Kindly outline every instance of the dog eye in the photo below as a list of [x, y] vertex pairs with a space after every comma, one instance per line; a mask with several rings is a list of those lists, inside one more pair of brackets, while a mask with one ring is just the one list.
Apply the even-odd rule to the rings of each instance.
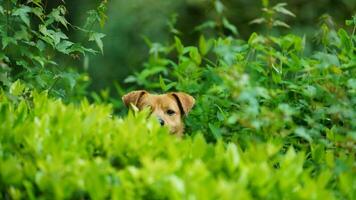
[[170, 109], [169, 108], [166, 112], [167, 114], [171, 116], [175, 114], [175, 111]]

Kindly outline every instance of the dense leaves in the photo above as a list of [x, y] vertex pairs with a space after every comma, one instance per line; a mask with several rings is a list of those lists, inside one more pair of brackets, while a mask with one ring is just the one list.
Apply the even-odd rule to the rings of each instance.
[[[9, 87], [11, 83], [19, 79], [26, 81], [27, 85], [42, 90], [46, 89], [53, 95], [64, 98], [71, 98], [83, 95], [88, 76], [79, 74], [74, 69], [69, 72], [68, 62], [63, 62], [64, 59], [69, 60], [78, 59], [83, 55], [90, 53], [97, 53], [92, 49], [84, 47], [80, 42], [74, 42], [65, 34], [70, 29], [77, 30], [83, 33], [87, 37], [89, 41], [95, 41], [102, 53], [103, 47], [101, 40], [104, 34], [95, 32], [90, 28], [96, 23], [104, 23], [105, 16], [103, 12], [104, 0], [97, 9], [89, 11], [86, 26], [83, 28], [72, 25], [65, 18], [67, 11], [65, 5], [60, 5], [50, 10], [46, 9], [46, 2], [38, 1], [27, 1], [27, 3], [20, 3], [23, 1], [9, 0], [0, 1], [0, 35], [1, 39], [0, 44], [0, 86]], [[82, 84], [76, 84], [77, 82]]]
[[[78, 80], [88, 78], [58, 62], [61, 58], [76, 57], [80, 54], [97, 52], [70, 40], [65, 33], [67, 28], [73, 28], [84, 33], [87, 41], [93, 41], [102, 53], [104, 45], [101, 39], [106, 35], [90, 30], [94, 23], [105, 24], [105, 0], [95, 10], [89, 11], [87, 21], [82, 28], [70, 24], [64, 16], [67, 12], [65, 6], [59, 6], [48, 12], [43, 7], [41, 1], [29, 1], [25, 3], [11, 0], [0, 3], [0, 32], [1, 36], [0, 77], [0, 199], [237, 199], [356, 199], [356, 193], [356, 108], [356, 55], [355, 16], [345, 22], [353, 31], [335, 28], [327, 15], [321, 17], [322, 22], [311, 52], [305, 52], [306, 46], [312, 42], [310, 38], [293, 34], [278, 36], [271, 34], [252, 33], [248, 40], [238, 38], [238, 30], [224, 16], [224, 5], [219, 1], [214, 1], [214, 7], [219, 15], [217, 21], [204, 23], [196, 31], [203, 31], [207, 28], [217, 29], [215, 36], [202, 34], [195, 45], [186, 45], [175, 28], [170, 24], [171, 31], [174, 35], [170, 44], [153, 43], [146, 38], [150, 57], [143, 70], [128, 77], [125, 82], [132, 84], [134, 88], [160, 92], [183, 91], [195, 96], [196, 104], [186, 120], [186, 134], [183, 139], [172, 136], [154, 120], [149, 118], [149, 109], [139, 113], [130, 112], [127, 117], [120, 118], [113, 113], [113, 109], [124, 111], [119, 99], [111, 98], [109, 89], [92, 96], [96, 103], [91, 103], [83, 97], [85, 84], [78, 84]], [[270, 7], [268, 1], [263, 1], [263, 16], [253, 22], [266, 24], [269, 30], [290, 26], [281, 20], [279, 15], [296, 16], [287, 9], [283, 2]], [[80, 102], [67, 97], [70, 91]], [[128, 92], [122, 88], [116, 84], [119, 93]], [[232, 33], [233, 37], [223, 35], [226, 31]], [[108, 100], [113, 104], [102, 103]]]
[[[322, 147], [317, 147], [316, 158], [311, 160], [305, 151], [298, 151], [292, 146], [288, 147], [285, 153], [280, 152], [283, 147], [282, 142], [273, 139], [263, 143], [250, 143], [243, 151], [238, 144], [224, 142], [220, 140], [215, 144], [208, 144], [201, 134], [183, 139], [172, 136], [154, 120], [147, 120], [147, 112], [139, 113], [130, 113], [124, 120], [113, 116], [111, 107], [106, 105], [93, 105], [83, 100], [80, 105], [64, 105], [61, 101], [48, 98], [46, 93], [31, 92], [30, 98], [22, 96], [26, 88], [17, 82], [12, 87], [11, 94], [6, 95], [2, 92], [0, 96], [0, 139], [0, 189], [2, 198], [21, 199], [37, 198], [46, 199], [104, 199], [108, 198], [123, 199], [234, 199], [238, 198], [249, 199], [324, 199], [347, 198], [351, 199], [355, 197], [355, 171], [353, 171], [354, 155], [335, 152], [331, 149], [326, 150]], [[325, 163], [322, 165], [309, 164], [311, 161]], [[10, 95], [17, 103], [6, 97]], [[323, 170], [318, 174], [320, 166]]]
[[[128, 83], [135, 83], [137, 88], [150, 88], [154, 91], [168, 91], [172, 90], [185, 91], [196, 97], [197, 104], [186, 121], [188, 134], [203, 134], [208, 141], [218, 141], [222, 140], [235, 143], [244, 151], [250, 151], [251, 144], [264, 145], [272, 140], [281, 146], [277, 151], [287, 156], [292, 147], [306, 154], [306, 160], [302, 161], [304, 169], [312, 167], [311, 173], [317, 181], [315, 176], [330, 177], [329, 182], [321, 185], [338, 190], [338, 195], [342, 188], [335, 186], [338, 175], [338, 170], [342, 168], [348, 171], [350, 177], [346, 188], [355, 188], [355, 168], [356, 136], [356, 92], [355, 87], [356, 61], [355, 46], [356, 38], [354, 30], [350, 36], [344, 29], [336, 30], [322, 22], [318, 36], [321, 39], [316, 41], [320, 48], [308, 53], [304, 52], [305, 46], [309, 43], [308, 38], [302, 37], [292, 34], [278, 37], [253, 33], [247, 42], [233, 37], [206, 38], [202, 35], [196, 46], [187, 46], [176, 36], [173, 43], [167, 46], [156, 44], [151, 46], [151, 58], [145, 65], [145, 69], [126, 79]], [[337, 196], [337, 198], [354, 198], [354, 194]], [[336, 167], [330, 171], [330, 160], [339, 160], [331, 165]], [[347, 23], [355, 30], [355, 25], [349, 19]], [[257, 171], [258, 178], [263, 179], [263, 172]], [[340, 167], [345, 165], [344, 159], [349, 161], [349, 167]], [[280, 164], [274, 166], [279, 169]], [[257, 193], [261, 192], [258, 188]]]
[[[320, 49], [309, 55], [304, 53], [307, 38], [291, 34], [279, 37], [267, 36], [253, 33], [247, 42], [232, 37], [206, 38], [201, 36], [197, 46], [186, 46], [176, 36], [172, 45], [165, 46], [157, 44], [151, 45], [151, 58], [145, 65], [145, 69], [126, 79], [128, 83], [135, 83], [137, 88], [150, 88], [154, 91], [165, 91], [172, 90], [185, 91], [196, 97], [197, 103], [187, 122], [189, 130], [194, 133], [200, 131], [213, 141], [222, 137], [226, 140], [263, 140], [272, 136], [282, 138], [287, 142], [295, 142], [302, 145], [312, 145], [320, 142], [326, 146], [331, 147], [349, 141], [355, 141], [356, 118], [355, 89], [356, 60], [355, 51], [355, 34], [349, 35], [344, 29], [334, 30], [322, 24], [324, 30], [320, 37], [327, 38], [327, 42], [321, 41]], [[338, 140], [327, 133], [340, 136]]]

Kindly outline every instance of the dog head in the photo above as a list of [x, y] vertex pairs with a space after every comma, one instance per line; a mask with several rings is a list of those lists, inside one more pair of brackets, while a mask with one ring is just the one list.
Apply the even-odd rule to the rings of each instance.
[[182, 118], [188, 114], [195, 103], [195, 99], [191, 96], [185, 93], [181, 92], [173, 92], [165, 94], [150, 94], [149, 92], [142, 90], [137, 91], [133, 91], [123, 96], [122, 99], [124, 103], [129, 108], [131, 104], [135, 106], [140, 110], [141, 110], [147, 107], [151, 110], [151, 114], [157, 118], [160, 124], [169, 128], [170, 132], [179, 135], [183, 135], [184, 126]]

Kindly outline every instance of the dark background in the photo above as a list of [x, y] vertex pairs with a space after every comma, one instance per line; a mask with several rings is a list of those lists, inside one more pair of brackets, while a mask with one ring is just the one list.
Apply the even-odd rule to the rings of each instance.
[[[141, 68], [148, 57], [148, 48], [142, 37], [146, 37], [153, 42], [166, 43], [173, 38], [169, 28], [168, 23], [175, 15], [177, 20], [175, 27], [181, 32], [180, 36], [185, 45], [192, 44], [192, 41], [197, 41], [198, 32], [193, 31], [195, 27], [208, 20], [212, 20], [216, 19], [217, 15], [211, 0], [110, 0], [108, 4], [107, 14], [108, 20], [103, 28], [97, 27], [96, 28], [107, 35], [103, 40], [104, 46], [104, 55], [99, 54], [71, 62], [71, 64], [90, 74], [91, 80], [90, 90], [99, 91], [105, 88], [112, 88], [114, 81], [123, 84], [123, 80], [131, 73]], [[290, 30], [285, 28], [276, 29], [273, 34], [277, 35], [290, 33], [291, 32], [302, 36], [305, 35], [309, 41], [314, 41], [320, 19], [323, 14], [328, 14], [331, 18], [338, 26], [343, 25], [346, 19], [350, 19], [356, 8], [356, 0], [286, 0], [284, 1], [270, 1], [270, 6], [282, 2], [288, 3], [287, 8], [295, 14], [296, 18], [290, 17], [280, 18], [291, 26]], [[265, 28], [261, 25], [249, 25], [250, 21], [261, 16], [262, 1], [258, 0], [227, 0], [222, 2], [225, 6], [224, 14], [237, 28], [239, 32], [238, 37], [244, 39], [248, 39], [249, 35], [254, 32], [263, 33]], [[68, 19], [72, 24], [79, 25], [83, 24], [86, 17], [86, 10], [93, 9], [99, 4], [99, 1], [89, 0], [73, 0], [71, 1], [64, 1], [68, 10]], [[59, 0], [48, 1], [48, 9], [63, 2]], [[82, 39], [73, 32], [73, 36], [78, 40]]]

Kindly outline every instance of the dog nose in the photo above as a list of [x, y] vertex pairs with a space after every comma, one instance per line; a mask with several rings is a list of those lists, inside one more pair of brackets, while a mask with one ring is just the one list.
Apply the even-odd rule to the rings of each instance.
[[161, 126], [163, 126], [165, 123], [163, 119], [159, 118], [158, 119], [158, 120]]

